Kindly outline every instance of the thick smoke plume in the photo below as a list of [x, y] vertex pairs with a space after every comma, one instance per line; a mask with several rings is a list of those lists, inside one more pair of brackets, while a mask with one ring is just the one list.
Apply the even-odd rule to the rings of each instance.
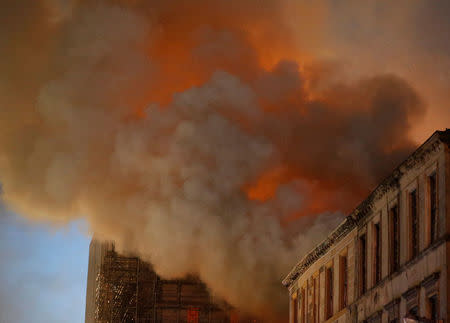
[[271, 321], [285, 316], [285, 293], [280, 282], [291, 266], [320, 239], [414, 146], [408, 137], [412, 122], [424, 115], [423, 102], [406, 80], [390, 74], [368, 75], [356, 81], [338, 69], [334, 63], [316, 61], [300, 46], [286, 16], [288, 12], [303, 13], [302, 41], [314, 47], [305, 30], [315, 25], [305, 17], [323, 14], [324, 7], [299, 3], [293, 12], [289, 2], [269, 1], [48, 1], [12, 1], [0, 15], [10, 28], [0, 33], [0, 47], [6, 58], [0, 64], [0, 176], [4, 191], [3, 197], [10, 207], [31, 219], [62, 223], [78, 217], [87, 217], [92, 233], [104, 239], [113, 239], [123, 251], [135, 253], [154, 264], [157, 272], [166, 277], [178, 277], [192, 273], [198, 275], [215, 294], [242, 310], [271, 317]]

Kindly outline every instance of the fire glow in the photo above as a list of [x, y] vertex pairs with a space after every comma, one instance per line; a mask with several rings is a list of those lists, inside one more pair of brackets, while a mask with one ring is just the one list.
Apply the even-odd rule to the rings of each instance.
[[[194, 273], [216, 294], [240, 310], [269, 318], [273, 322], [286, 316], [285, 292], [279, 280], [301, 253], [307, 251], [359, 201], [386, 172], [414, 146], [408, 135], [412, 121], [423, 116], [424, 108], [421, 98], [406, 80], [393, 75], [372, 75], [356, 80], [348, 80], [301, 48], [298, 35], [292, 28], [292, 17], [299, 14], [307, 21], [322, 12], [322, 6], [300, 4], [294, 5], [278, 1], [189, 1], [85, 1], [73, 1], [68, 14], [51, 1], [37, 8], [34, 18], [39, 28], [27, 25], [26, 40], [44, 38], [30, 64], [30, 77], [25, 85], [11, 78], [12, 91], [4, 91], [5, 105], [14, 106], [5, 119], [0, 117], [0, 128], [4, 132], [0, 144], [0, 166], [5, 201], [14, 209], [32, 218], [59, 224], [81, 216], [87, 217], [91, 233], [101, 238], [113, 240], [122, 251], [135, 253], [153, 264], [159, 275], [172, 279]], [[193, 308], [188, 311], [188, 322], [196, 322], [199, 313]], [[303, 30], [301, 36], [314, 38]]]

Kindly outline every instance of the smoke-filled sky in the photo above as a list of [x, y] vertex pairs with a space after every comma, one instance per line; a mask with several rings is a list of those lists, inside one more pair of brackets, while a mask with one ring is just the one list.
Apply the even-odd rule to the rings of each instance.
[[134, 253], [153, 263], [158, 273], [169, 278], [192, 273], [198, 275], [214, 293], [242, 310], [267, 316], [272, 321], [286, 317], [285, 292], [279, 282], [293, 264], [363, 199], [376, 183], [433, 131], [450, 125], [449, 93], [450, 69], [450, 4], [446, 1], [399, 0], [392, 1], [212, 0], [172, 1], [4, 0], [0, 14], [0, 52], [0, 178], [7, 207], [33, 222], [42, 222], [49, 226], [64, 226], [78, 219], [85, 219], [90, 233], [105, 239], [113, 239], [124, 252]]

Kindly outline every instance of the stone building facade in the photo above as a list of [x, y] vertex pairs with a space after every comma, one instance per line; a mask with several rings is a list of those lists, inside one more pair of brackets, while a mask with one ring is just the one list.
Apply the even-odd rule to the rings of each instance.
[[406, 316], [445, 322], [449, 319], [449, 296], [450, 228], [450, 128], [445, 131], [437, 131], [420, 147], [400, 165], [323, 241], [300, 260], [282, 282], [289, 289], [290, 305], [290, 323], [342, 322], [398, 322]]

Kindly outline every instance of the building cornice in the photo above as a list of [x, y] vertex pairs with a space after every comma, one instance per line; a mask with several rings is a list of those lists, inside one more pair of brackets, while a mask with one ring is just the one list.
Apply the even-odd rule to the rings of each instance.
[[427, 277], [422, 281], [421, 286], [427, 289], [434, 285], [438, 281], [440, 276], [440, 272], [435, 272]]
[[436, 153], [440, 151], [442, 142], [449, 147], [450, 139], [450, 128], [443, 131], [437, 131], [430, 137], [405, 160], [386, 178], [377, 186], [363, 202], [356, 207], [352, 213], [345, 218], [337, 228], [333, 231], [320, 243], [300, 260], [283, 280], [282, 283], [285, 287], [289, 286], [332, 247], [355, 228], [357, 227], [359, 223], [369, 215], [373, 209], [375, 203], [383, 196], [390, 191], [398, 189], [400, 179], [406, 172], [420, 164], [424, 163], [432, 157]]

